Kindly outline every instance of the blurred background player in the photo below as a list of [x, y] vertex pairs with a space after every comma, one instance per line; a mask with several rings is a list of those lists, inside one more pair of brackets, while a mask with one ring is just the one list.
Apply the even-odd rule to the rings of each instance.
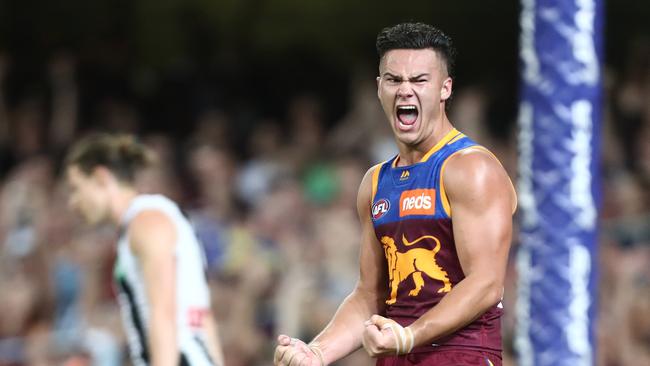
[[66, 159], [66, 173], [71, 190], [69, 204], [90, 224], [109, 222], [120, 230], [113, 276], [119, 292], [118, 298], [133, 365], [223, 365], [223, 355], [219, 344], [216, 326], [210, 307], [210, 296], [205, 276], [205, 261], [202, 249], [188, 221], [174, 202], [161, 195], [141, 195], [134, 186], [137, 173], [148, 165], [152, 158], [151, 152], [129, 135], [96, 134], [85, 138], [73, 145]]
[[512, 214], [516, 206], [516, 194], [507, 174], [494, 155], [455, 129], [447, 118], [445, 108], [452, 91], [452, 71], [454, 50], [450, 39], [438, 29], [421, 23], [405, 23], [381, 30], [376, 43], [380, 61], [378, 83], [379, 99], [392, 129], [399, 151], [395, 157], [370, 169], [362, 180], [357, 203], [362, 230], [360, 278], [355, 289], [345, 300], [328, 326], [308, 346], [299, 340], [280, 335], [275, 355], [276, 365], [312, 365], [329, 364], [351, 353], [362, 345], [371, 357], [380, 357], [376, 365], [501, 365], [501, 331], [500, 322], [505, 273], [512, 233]]
[[[100, 366], [123, 366], [128, 352], [115, 294], [111, 288], [117, 231], [108, 225], [101, 229], [79, 224], [79, 216], [65, 214], [69, 194], [60, 154], [74, 141], [93, 130], [134, 132], [161, 157], [137, 184], [141, 192], [161, 192], [185, 209], [206, 252], [214, 309], [228, 366], [264, 366], [271, 363], [278, 333], [312, 340], [324, 327], [357, 281], [360, 228], [355, 217], [357, 186], [368, 168], [397, 154], [391, 130], [377, 101], [377, 54], [372, 45], [380, 28], [407, 18], [438, 25], [451, 35], [459, 49], [452, 101], [447, 114], [456, 128], [496, 153], [511, 177], [517, 176], [517, 128], [522, 2], [505, 0], [477, 10], [465, 2], [422, 2], [410, 7], [378, 6], [377, 2], [299, 2], [283, 0], [259, 7], [243, 2], [121, 2], [98, 1], [66, 6], [53, 1], [34, 8], [30, 2], [0, 1], [0, 269], [0, 291], [13, 294], [0, 301], [0, 365], [62, 365], [70, 357]], [[605, 3], [604, 79], [601, 176], [603, 189], [598, 271], [597, 344], [599, 366], [650, 365], [650, 216], [650, 22], [650, 2], [624, 0]], [[504, 365], [517, 365], [512, 356], [522, 348], [515, 342], [516, 262], [522, 236], [515, 226], [502, 318]], [[362, 348], [336, 364], [342, 366], [375, 365]], [[584, 17], [550, 18], [550, 23], [582, 21]], [[489, 58], [484, 52], [486, 41], [490, 46]], [[579, 9], [572, 1], [563, 6]], [[338, 27], [329, 26], [334, 15]], [[579, 1], [580, 8], [593, 2]]]

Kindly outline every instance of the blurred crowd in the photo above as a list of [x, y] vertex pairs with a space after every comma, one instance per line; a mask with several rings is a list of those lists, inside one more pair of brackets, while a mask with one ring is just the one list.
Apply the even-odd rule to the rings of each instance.
[[[158, 154], [158, 162], [139, 176], [138, 185], [143, 191], [162, 193], [179, 202], [190, 217], [206, 250], [210, 284], [228, 366], [271, 365], [276, 334], [283, 333], [306, 339], [316, 336], [354, 285], [358, 276], [359, 227], [355, 205], [358, 186], [367, 168], [397, 153], [377, 98], [373, 73], [350, 79], [347, 113], [337, 121], [327, 121], [323, 100], [313, 93], [297, 93], [290, 98], [282, 121], [275, 117], [254, 118], [243, 124], [219, 104], [201, 110], [187, 135], [164, 134], [141, 126], [151, 126], [128, 99], [107, 99], [97, 103], [96, 120], [80, 122], [79, 105], [85, 91], [79, 87], [76, 61], [69, 55], [57, 55], [49, 61], [43, 84], [46, 91], [8, 99], [5, 82], [13, 67], [9, 57], [0, 54], [0, 294], [0, 365], [93, 365], [110, 366], [127, 364], [124, 338], [111, 282], [117, 232], [109, 227], [87, 228], [67, 208], [67, 188], [60, 164], [66, 149], [76, 138], [97, 129], [135, 133]], [[602, 212], [601, 216], [598, 345], [598, 366], [650, 365], [650, 116], [650, 42], [633, 45], [627, 66], [606, 71], [602, 140]], [[516, 127], [514, 112], [503, 122], [504, 113], [493, 113], [501, 101], [495, 100], [491, 85], [478, 83], [455, 90], [450, 117], [457, 128], [494, 151], [514, 179], [517, 175]], [[515, 365], [513, 342], [516, 273], [513, 260], [518, 246], [515, 234], [505, 297], [505, 365]], [[374, 364], [360, 351], [339, 365], [369, 365]]]

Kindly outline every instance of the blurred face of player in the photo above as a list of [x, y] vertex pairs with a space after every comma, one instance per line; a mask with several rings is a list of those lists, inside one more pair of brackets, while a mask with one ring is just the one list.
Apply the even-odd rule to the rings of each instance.
[[440, 123], [444, 116], [444, 104], [451, 94], [452, 81], [449, 77], [444, 63], [433, 49], [397, 49], [386, 52], [380, 63], [378, 82], [378, 94], [381, 104], [393, 131], [399, 143], [409, 146], [416, 146], [426, 141], [432, 137], [436, 123]]
[[101, 174], [96, 170], [90, 175], [84, 174], [78, 167], [73, 165], [67, 168], [67, 180], [70, 187], [69, 207], [83, 217], [86, 222], [92, 225], [105, 221], [109, 216], [110, 211], [109, 200]]

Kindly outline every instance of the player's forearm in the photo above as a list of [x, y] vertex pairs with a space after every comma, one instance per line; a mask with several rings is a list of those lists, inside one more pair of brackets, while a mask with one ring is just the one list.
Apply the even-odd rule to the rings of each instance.
[[150, 320], [149, 333], [149, 344], [152, 366], [174, 366], [178, 365], [179, 359], [179, 350], [177, 342], [177, 335], [176, 322], [174, 318], [153, 312]]
[[344, 300], [330, 322], [326, 327], [311, 343], [317, 343], [323, 354], [325, 364], [329, 364], [346, 356], [361, 347], [361, 340], [364, 329], [364, 323], [372, 314], [383, 313], [383, 303], [377, 297], [376, 293], [369, 291], [365, 291], [357, 288]]
[[500, 301], [503, 289], [502, 282], [496, 279], [483, 277], [477, 274], [467, 277], [456, 285], [438, 304], [409, 326], [413, 332], [416, 346], [433, 343], [437, 339], [451, 334], [467, 325], [479, 317], [492, 306]]
[[213, 360], [217, 366], [221, 366], [225, 364], [222, 350], [221, 345], [218, 327], [216, 322], [212, 314], [208, 314], [205, 319], [205, 330], [207, 345], [210, 354]]

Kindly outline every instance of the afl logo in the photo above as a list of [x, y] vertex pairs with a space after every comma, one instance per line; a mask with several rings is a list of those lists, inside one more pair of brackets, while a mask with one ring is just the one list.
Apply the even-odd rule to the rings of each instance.
[[372, 207], [372, 216], [374, 220], [378, 220], [380, 218], [386, 213], [388, 212], [390, 208], [390, 204], [388, 200], [386, 199], [379, 199]]

